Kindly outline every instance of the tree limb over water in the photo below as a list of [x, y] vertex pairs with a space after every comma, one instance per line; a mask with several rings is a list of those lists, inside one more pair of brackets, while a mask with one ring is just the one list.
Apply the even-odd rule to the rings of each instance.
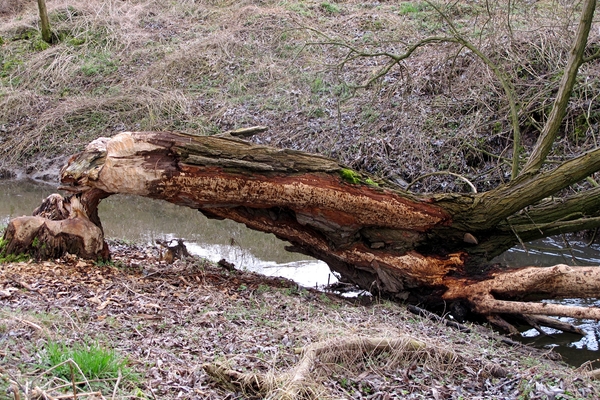
[[[141, 195], [197, 209], [211, 218], [230, 219], [290, 242], [289, 249], [323, 260], [346, 281], [378, 295], [436, 306], [453, 305], [494, 321], [502, 321], [502, 316], [508, 314], [565, 316], [600, 319], [600, 308], [570, 307], [533, 301], [544, 299], [597, 296], [600, 291], [600, 268], [556, 266], [551, 268], [506, 269], [488, 261], [520, 242], [556, 234], [600, 227], [600, 190], [596, 188], [565, 195], [564, 190], [600, 171], [600, 149], [594, 149], [551, 167], [545, 165], [549, 142], [553, 142], [579, 67], [596, 2], [589, 0], [584, 4], [576, 41], [552, 113], [520, 176], [485, 193], [415, 195], [392, 184], [352, 170], [331, 159], [296, 151], [256, 145], [233, 137], [199, 136], [169, 132], [128, 132], [94, 141], [81, 153], [72, 157], [61, 173], [62, 184], [75, 195], [61, 204], [63, 212], [51, 213], [47, 220], [67, 216], [67, 220], [91, 222], [98, 230], [87, 230], [96, 238], [84, 238], [84, 244], [104, 239], [96, 207], [101, 198], [118, 193]], [[32, 249], [36, 232], [23, 234], [11, 223], [5, 236], [11, 249]], [[63, 236], [52, 244], [65, 248]]]
[[[92, 142], [85, 151], [73, 157], [62, 171], [62, 187], [83, 198], [88, 206], [79, 208], [94, 215], [94, 205], [102, 198], [118, 193], [141, 195], [197, 209], [212, 218], [225, 218], [246, 224], [250, 228], [273, 234], [291, 244], [290, 249], [323, 260], [346, 280], [378, 295], [436, 306], [444, 303], [459, 304], [482, 316], [513, 314], [555, 315], [600, 319], [600, 309], [527, 302], [530, 300], [595, 296], [600, 290], [600, 267], [567, 267], [507, 269], [487, 264], [487, 257], [493, 253], [489, 246], [509, 248], [518, 242], [517, 236], [507, 234], [505, 219], [492, 226], [489, 221], [479, 227], [473, 222], [501, 212], [496, 207], [505, 208], [512, 196], [516, 202], [523, 198], [523, 190], [509, 190], [511, 183], [484, 194], [415, 195], [346, 168], [333, 160], [305, 153], [256, 145], [235, 138], [194, 136], [168, 132], [130, 132]], [[536, 224], [515, 214], [513, 229], [519, 230], [522, 224]], [[570, 220], [554, 222], [568, 230]], [[588, 204], [586, 211], [592, 214], [599, 211]], [[600, 226], [600, 219], [590, 218], [594, 226]], [[475, 238], [477, 243], [466, 239], [467, 234]], [[566, 213], [571, 214], [571, 207], [565, 207]]]

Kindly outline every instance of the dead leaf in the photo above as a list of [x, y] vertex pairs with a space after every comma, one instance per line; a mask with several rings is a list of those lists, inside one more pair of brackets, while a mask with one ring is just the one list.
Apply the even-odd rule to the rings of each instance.
[[112, 302], [112, 299], [110, 298], [100, 304], [97, 308], [97, 310], [102, 310]]
[[12, 287], [11, 287], [4, 289], [0, 290], [0, 298], [6, 298], [11, 297], [13, 292], [18, 291], [19, 289]]

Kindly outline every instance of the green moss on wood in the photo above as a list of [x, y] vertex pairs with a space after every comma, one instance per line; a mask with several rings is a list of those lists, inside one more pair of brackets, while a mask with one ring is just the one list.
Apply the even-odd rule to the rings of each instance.
[[345, 169], [340, 169], [340, 174], [342, 178], [343, 179], [348, 182], [353, 184], [357, 184], [361, 183], [361, 176], [356, 172], [352, 170], [343, 168]]
[[355, 184], [365, 184], [370, 186], [379, 187], [379, 184], [370, 178], [364, 178], [358, 173], [350, 169], [344, 168], [340, 170], [340, 174], [343, 180], [350, 183]]

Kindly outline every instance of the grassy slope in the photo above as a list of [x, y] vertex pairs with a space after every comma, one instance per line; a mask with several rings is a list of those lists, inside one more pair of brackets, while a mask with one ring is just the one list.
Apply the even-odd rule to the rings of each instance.
[[[265, 124], [272, 129], [253, 140], [329, 155], [346, 163], [402, 183], [434, 170], [447, 170], [469, 176], [483, 190], [505, 178], [511, 168], [494, 154], [509, 157], [512, 144], [506, 101], [497, 80], [471, 53], [453, 45], [427, 46], [399, 65], [383, 81], [367, 90], [354, 91], [351, 86], [366, 81], [386, 63], [386, 58], [359, 58], [337, 66], [346, 54], [343, 48], [318, 43], [325, 41], [345, 42], [365, 51], [403, 52], [406, 45], [431, 35], [446, 35], [449, 27], [426, 3], [286, 1], [114, 1], [48, 0], [52, 26], [60, 42], [49, 47], [43, 43], [38, 32], [36, 3], [16, 7], [17, 2], [6, 0], [0, 4], [0, 35], [4, 41], [0, 58], [0, 167], [26, 166], [32, 173], [47, 167], [39, 160], [78, 151], [91, 139], [126, 130], [177, 130], [206, 135], [238, 127]], [[460, 31], [514, 77], [514, 83], [521, 98], [521, 121], [526, 145], [533, 140], [551, 105], [547, 97], [556, 89], [558, 69], [564, 62], [574, 15], [572, 7], [552, 1], [513, 2], [514, 12], [508, 21], [505, 2], [466, 2], [444, 10]], [[598, 90], [598, 63], [586, 66], [558, 153], [564, 155], [593, 144], [600, 117], [600, 107], [593, 100]], [[446, 183], [448, 189], [465, 189], [451, 180]], [[444, 189], [432, 181], [425, 188], [432, 190]]]

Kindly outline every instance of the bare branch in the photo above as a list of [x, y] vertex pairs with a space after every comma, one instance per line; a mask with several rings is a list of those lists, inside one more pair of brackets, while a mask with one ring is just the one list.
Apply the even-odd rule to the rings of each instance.
[[539, 138], [523, 170], [523, 174], [537, 172], [543, 164], [553, 145], [565, 115], [568, 104], [576, 79], [579, 68], [584, 61], [583, 55], [587, 42], [596, 4], [596, 0], [585, 0], [576, 35], [567, 65], [565, 69], [553, 107], [549, 117]]
[[434, 36], [424, 39], [412, 45], [402, 54], [398, 55], [387, 52], [366, 52], [351, 45], [346, 42], [333, 40], [329, 38], [322, 33], [317, 31], [312, 28], [305, 28], [322, 35], [329, 39], [325, 41], [307, 43], [307, 45], [330, 45], [348, 49], [349, 53], [338, 65], [340, 68], [350, 61], [360, 58], [367, 58], [386, 57], [392, 60], [386, 66], [380, 69], [377, 73], [362, 84], [353, 86], [354, 89], [367, 88], [375, 82], [385, 76], [393, 67], [409, 57], [418, 49], [430, 44], [447, 42], [458, 43], [456, 39], [452, 37]]
[[473, 183], [465, 177], [461, 175], [452, 172], [446, 171], [437, 171], [435, 172], [434, 172], [423, 175], [420, 176], [411, 182], [405, 189], [405, 190], [409, 190], [410, 186], [411, 187], [417, 182], [428, 177], [438, 175], [449, 175], [457, 178], [465, 182], [471, 189], [473, 193], [477, 193], [477, 190]]
[[541, 224], [563, 220], [565, 215], [569, 215], [578, 214], [577, 218], [584, 217], [593, 217], [600, 216], [600, 211], [598, 205], [600, 202], [600, 188], [592, 188], [565, 198], [552, 198], [529, 207], [526, 214], [519, 214], [510, 218], [511, 223], [518, 224], [533, 222]]
[[509, 104], [511, 119], [511, 123], [513, 131], [513, 147], [512, 162], [511, 179], [515, 179], [519, 172], [519, 157], [521, 149], [521, 136], [515, 94], [515, 90], [510, 79], [505, 72], [500, 69], [497, 65], [478, 48], [461, 35], [453, 23], [436, 5], [429, 1], [426, 2], [437, 11], [440, 16], [444, 19], [449, 26], [454, 36], [455, 41], [467, 48], [483, 61], [485, 65], [489, 68], [500, 82]]
[[600, 59], [600, 49], [598, 49], [595, 53], [590, 56], [586, 57], [582, 60], [582, 63], [586, 63], [595, 61], [596, 60]]
[[455, 218], [456, 223], [461, 218], [467, 226], [492, 227], [501, 221], [526, 207], [554, 194], [576, 182], [583, 180], [591, 174], [600, 170], [600, 149], [595, 149], [563, 163], [552, 170], [535, 175], [529, 174], [523, 175], [509, 183], [475, 197], [473, 209], [466, 211], [462, 217]]

